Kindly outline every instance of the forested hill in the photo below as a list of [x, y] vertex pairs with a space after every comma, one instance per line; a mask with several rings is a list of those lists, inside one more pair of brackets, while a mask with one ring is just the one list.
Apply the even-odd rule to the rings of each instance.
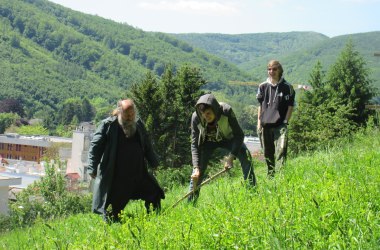
[[210, 82], [222, 82], [231, 79], [250, 80], [249, 75], [245, 73], [234, 65], [191, 46], [169, 35], [158, 33], [145, 32], [128, 25], [114, 22], [100, 17], [85, 14], [71, 10], [45, 0], [0, 0], [0, 82], [1, 86], [0, 99], [11, 98], [16, 98], [29, 108], [28, 112], [31, 116], [35, 111], [43, 109], [48, 111], [55, 108], [58, 103], [72, 96], [102, 97], [112, 101], [124, 93], [130, 84], [140, 82], [149, 69], [161, 76], [166, 65], [171, 65], [178, 68], [184, 64], [189, 64], [202, 70], [204, 78]]
[[353, 43], [356, 50], [362, 55], [366, 62], [368, 67], [372, 72], [372, 78], [375, 80], [374, 85], [380, 87], [380, 57], [375, 57], [374, 54], [380, 51], [380, 31], [374, 32], [362, 33], [339, 36], [330, 38], [322, 34], [311, 32], [266, 33], [233, 35], [219, 34], [173, 34], [177, 37], [197, 47], [202, 48], [210, 53], [225, 59], [237, 65], [239, 68], [248, 72], [257, 79], [264, 79], [266, 75], [265, 67], [269, 59], [279, 59], [284, 65], [287, 79], [294, 83], [306, 83], [309, 78], [310, 71], [319, 59], [326, 70], [335, 60], [350, 39]]
[[376, 85], [380, 87], [380, 57], [374, 57], [374, 52], [380, 51], [380, 32], [357, 34], [330, 38], [322, 34], [310, 32], [268, 33], [237, 35], [209, 34], [186, 34], [178, 35], [142, 31], [127, 24], [119, 23], [96, 16], [81, 13], [44, 0], [0, 0], [0, 83], [1, 89], [0, 100], [10, 98], [19, 100], [25, 108], [28, 118], [33, 117], [36, 112], [48, 113], [57, 110], [57, 105], [68, 98], [75, 97], [101, 97], [111, 103], [123, 95], [131, 84], [141, 82], [145, 75], [150, 70], [160, 76], [168, 64], [178, 68], [185, 64], [200, 68], [210, 90], [223, 92], [222, 96], [232, 104], [246, 105], [245, 99], [251, 103], [254, 98], [244, 96], [255, 92], [252, 88], [233, 90], [224, 83], [231, 81], [262, 81], [266, 76], [265, 65], [269, 59], [277, 58], [283, 62], [287, 80], [293, 83], [306, 83], [312, 68], [319, 59], [326, 70], [334, 61], [349, 39], [352, 39], [357, 50], [364, 56]]

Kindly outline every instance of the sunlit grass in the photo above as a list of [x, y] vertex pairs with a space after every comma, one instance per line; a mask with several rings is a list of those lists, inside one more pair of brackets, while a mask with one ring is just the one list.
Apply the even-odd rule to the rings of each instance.
[[63, 219], [47, 222], [42, 221], [30, 228], [16, 230], [0, 236], [0, 248], [8, 249], [230, 249], [375, 249], [380, 247], [380, 132], [374, 132], [369, 136], [359, 135], [353, 142], [346, 145], [289, 160], [287, 166], [272, 179], [267, 179], [265, 166], [261, 163], [254, 164], [258, 180], [257, 188], [249, 188], [243, 182], [239, 168], [233, 169], [234, 175], [225, 174], [202, 188], [199, 200], [196, 206], [183, 201], [173, 208], [170, 207], [188, 191], [188, 186], [177, 186], [168, 191], [162, 205], [163, 209], [160, 215], [152, 214], [146, 215], [143, 203], [138, 201], [128, 204], [122, 223], [106, 224], [100, 216], [92, 214], [82, 214]]

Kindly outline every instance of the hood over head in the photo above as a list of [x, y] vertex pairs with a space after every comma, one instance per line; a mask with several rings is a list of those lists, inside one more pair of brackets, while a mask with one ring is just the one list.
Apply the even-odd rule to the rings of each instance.
[[202, 95], [198, 100], [195, 106], [197, 115], [201, 120], [203, 123], [203, 120], [201, 116], [200, 109], [199, 109], [202, 104], [205, 104], [211, 107], [215, 115], [217, 121], [220, 117], [221, 113], [220, 103], [217, 100], [213, 94], [204, 94], [206, 95]]

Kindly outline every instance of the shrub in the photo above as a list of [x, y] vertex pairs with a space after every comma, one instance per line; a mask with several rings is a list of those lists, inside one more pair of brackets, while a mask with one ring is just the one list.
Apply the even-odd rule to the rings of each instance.
[[91, 207], [91, 198], [90, 194], [83, 194], [71, 192], [66, 189], [66, 181], [58, 169], [59, 165], [57, 167], [52, 164], [48, 164], [45, 168], [46, 175], [39, 180], [29, 186], [17, 195], [17, 201], [10, 205], [11, 215], [11, 221], [16, 225], [32, 225], [37, 218], [46, 219], [51, 219], [72, 214], [84, 212], [89, 212]]

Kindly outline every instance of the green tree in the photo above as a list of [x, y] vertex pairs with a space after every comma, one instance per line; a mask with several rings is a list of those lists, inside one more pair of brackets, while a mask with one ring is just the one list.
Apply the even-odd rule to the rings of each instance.
[[18, 128], [17, 128], [15, 132], [19, 134], [28, 135], [48, 135], [49, 133], [49, 132], [46, 128], [41, 125], [25, 125]]
[[[105, 99], [100, 97], [97, 97], [92, 99], [91, 98], [90, 102], [94, 109], [95, 115], [94, 119], [95, 123], [96, 123], [104, 119], [110, 115], [113, 109], [113, 106]], [[114, 106], [116, 103], [116, 99], [114, 102]]]
[[195, 102], [203, 92], [199, 89], [206, 83], [200, 73], [199, 69], [188, 66], [182, 66], [175, 75], [172, 66], [167, 66], [160, 80], [156, 79], [153, 73], [149, 72], [141, 83], [133, 85], [128, 95], [135, 100], [140, 116], [146, 124], [148, 130], [152, 136], [155, 147], [159, 154], [165, 166], [170, 167], [178, 167], [190, 163], [191, 155], [189, 152], [190, 144], [190, 132], [189, 128], [191, 115], [194, 109]]
[[0, 134], [3, 134], [7, 128], [11, 126], [11, 125], [15, 123], [15, 121], [19, 119], [20, 118], [17, 114], [11, 113], [0, 113]]
[[334, 139], [346, 136], [355, 131], [357, 127], [362, 125], [367, 121], [369, 113], [365, 108], [365, 104], [375, 95], [375, 91], [371, 85], [371, 81], [363, 59], [354, 49], [351, 40], [344, 49], [334, 65], [332, 65], [326, 77], [322, 70], [322, 66], [319, 61], [310, 74], [309, 84], [313, 87], [312, 91], [299, 93], [298, 97], [299, 103], [292, 119], [289, 136], [291, 141], [290, 148], [295, 153], [306, 150], [313, 150], [319, 147], [327, 146]]
[[306, 102], [300, 102], [291, 120], [289, 134], [290, 142], [289, 147], [292, 152], [297, 154], [303, 151], [312, 151], [320, 148], [329, 146], [335, 139], [347, 136], [356, 128], [354, 123], [351, 119], [353, 110], [341, 103], [330, 101], [317, 106], [315, 106]]
[[328, 97], [327, 98], [328, 93], [325, 88], [325, 74], [322, 69], [322, 65], [320, 61], [318, 61], [312, 70], [310, 74], [310, 78], [308, 82], [311, 87], [312, 87], [313, 91], [304, 91], [300, 93], [300, 97], [301, 101], [316, 106], [320, 105], [326, 101]]
[[[155, 75], [150, 71], [146, 75], [143, 81], [139, 84], [133, 84], [130, 90], [129, 94], [134, 100], [139, 111], [139, 115], [146, 124], [148, 131], [152, 132], [160, 125], [159, 120], [160, 122], [159, 115], [159, 108], [161, 101], [158, 89], [158, 83]], [[154, 140], [157, 140], [157, 136], [154, 132], [153, 135]]]
[[95, 113], [94, 112], [94, 108], [91, 104], [89, 100], [85, 97], [82, 101], [80, 98], [76, 97], [74, 98], [70, 98], [66, 99], [59, 110], [57, 114], [57, 119], [61, 125], [76, 125], [81, 122], [86, 121], [91, 121], [94, 117]]
[[45, 165], [45, 175], [39, 180], [30, 185], [24, 190], [17, 195], [17, 201], [11, 204], [12, 217], [21, 225], [32, 225], [37, 218], [47, 219], [52, 219], [73, 214], [89, 212], [91, 205], [91, 195], [82, 195], [78, 193], [73, 193], [67, 190], [67, 184], [62, 171], [64, 165], [60, 161], [52, 162]]
[[251, 105], [247, 106], [246, 105], [243, 109], [239, 119], [238, 120], [241, 127], [244, 128], [244, 131], [246, 135], [249, 134], [255, 133], [257, 125], [257, 122], [258, 110], [257, 106]]
[[81, 108], [82, 118], [81, 116], [81, 121], [86, 121], [86, 122], [90, 121], [94, 118], [95, 114], [95, 112], [94, 107], [93, 107], [88, 99], [89, 98], [85, 98], [87, 97], [83, 98]]
[[353, 108], [354, 114], [353, 121], [358, 125], [363, 125], [367, 120], [370, 112], [364, 108], [375, 95], [375, 90], [371, 83], [372, 81], [369, 76], [369, 71], [365, 61], [358, 51], [355, 50], [352, 41], [350, 40], [339, 56], [335, 64], [331, 68], [327, 77], [327, 82], [325, 87], [328, 94], [328, 98], [341, 100], [342, 103]]
[[161, 101], [160, 110], [160, 120], [161, 120], [158, 133], [158, 144], [163, 146], [160, 150], [163, 159], [165, 159], [165, 165], [168, 166], [173, 167], [174, 163], [173, 159], [172, 154], [175, 150], [176, 146], [176, 137], [178, 129], [178, 122], [177, 122], [179, 110], [178, 96], [177, 92], [178, 88], [172, 66], [167, 66], [161, 78], [161, 82], [159, 90], [160, 97]]
[[172, 161], [171, 166], [180, 166], [191, 163], [191, 155], [189, 151], [190, 147], [190, 127], [192, 112], [193, 114], [195, 104], [199, 97], [204, 93], [200, 88], [206, 84], [205, 78], [203, 78], [199, 68], [188, 66], [190, 65], [183, 65], [178, 71], [175, 78], [175, 84], [173, 84], [176, 88], [175, 102], [173, 100], [173, 111], [176, 115], [175, 120], [176, 120], [175, 129], [170, 131], [172, 140], [173, 150], [170, 159]]

